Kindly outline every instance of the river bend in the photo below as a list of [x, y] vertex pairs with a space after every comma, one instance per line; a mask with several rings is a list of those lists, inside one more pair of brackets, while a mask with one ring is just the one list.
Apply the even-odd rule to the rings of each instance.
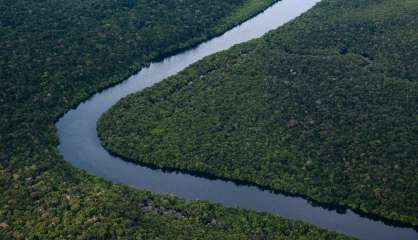
[[137, 92], [181, 71], [188, 66], [207, 56], [229, 48], [234, 45], [260, 37], [266, 33], [290, 21], [311, 8], [321, 0], [284, 0], [273, 5], [265, 11], [218, 37], [214, 38], [195, 47], [151, 64], [126, 80], [95, 95], [65, 114], [56, 124], [60, 141], [59, 150], [65, 159], [75, 166], [86, 171], [90, 174], [101, 177], [107, 180], [137, 188], [144, 189], [161, 194], [166, 194], [170, 193], [189, 200], [200, 199], [222, 204], [228, 207], [237, 207], [276, 214], [291, 219], [302, 220], [323, 228], [336, 231], [362, 239], [418, 239], [418, 233], [414, 229], [398, 226], [357, 214], [351, 210], [342, 208], [338, 210], [318, 205], [301, 197], [290, 196], [261, 189], [257, 187], [239, 184], [229, 181], [212, 179], [181, 172], [173, 172], [154, 169], [134, 164], [109, 154], [101, 145], [96, 130], [96, 123], [101, 115], [122, 98], [129, 94]]

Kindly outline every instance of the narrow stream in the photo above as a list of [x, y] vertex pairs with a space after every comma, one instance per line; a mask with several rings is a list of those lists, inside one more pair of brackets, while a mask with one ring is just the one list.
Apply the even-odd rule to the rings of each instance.
[[237, 207], [276, 214], [291, 219], [302, 220], [323, 228], [336, 231], [362, 239], [418, 239], [418, 232], [411, 228], [398, 226], [357, 214], [348, 209], [334, 209], [315, 204], [301, 197], [296, 197], [261, 189], [257, 187], [244, 185], [222, 180], [215, 180], [186, 173], [157, 170], [127, 162], [122, 159], [111, 155], [101, 146], [96, 130], [96, 123], [99, 117], [120, 99], [132, 93], [137, 92], [175, 74], [206, 56], [227, 49], [236, 44], [260, 37], [267, 32], [278, 27], [291, 20], [313, 7], [319, 0], [284, 0], [275, 4], [262, 13], [225, 33], [221, 36], [203, 43], [194, 48], [164, 59], [159, 62], [154, 62], [148, 67], [121, 83], [96, 94], [73, 110], [65, 114], [56, 124], [60, 141], [59, 150], [65, 159], [77, 167], [86, 171], [90, 174], [115, 182], [161, 194], [171, 193], [186, 199], [200, 199], [222, 204], [228, 207]]

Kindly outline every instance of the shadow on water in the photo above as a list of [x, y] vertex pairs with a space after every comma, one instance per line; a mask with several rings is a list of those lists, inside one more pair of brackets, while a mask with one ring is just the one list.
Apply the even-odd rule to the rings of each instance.
[[284, 0], [275, 4], [262, 13], [235, 27], [222, 35], [200, 44], [195, 47], [151, 63], [125, 81], [102, 90], [80, 104], [76, 108], [65, 113], [56, 123], [60, 142], [59, 151], [68, 162], [92, 175], [98, 176], [110, 181], [141, 189], [145, 189], [161, 194], [172, 194], [190, 200], [199, 199], [222, 204], [228, 207], [237, 207], [276, 214], [290, 219], [301, 220], [311, 223], [319, 227], [339, 232], [362, 239], [418, 239], [418, 232], [409, 225], [383, 219], [375, 215], [368, 214], [331, 204], [319, 203], [298, 194], [274, 191], [264, 186], [259, 186], [243, 181], [235, 181], [209, 174], [165, 168], [162, 169], [152, 165], [136, 164], [113, 155], [103, 148], [97, 135], [96, 124], [99, 117], [122, 98], [128, 95], [142, 90], [168, 77], [176, 74], [180, 71], [205, 57], [233, 46], [260, 37], [269, 31], [278, 27], [290, 21], [313, 7], [319, 0]]
[[238, 187], [255, 187], [261, 191], [265, 191], [273, 194], [282, 195], [291, 198], [302, 198], [306, 200], [312, 207], [318, 207], [324, 209], [322, 210], [334, 211], [339, 214], [346, 214], [349, 210], [355, 213], [361, 217], [369, 219], [374, 221], [381, 222], [386, 225], [395, 227], [400, 228], [411, 228], [418, 232], [418, 226], [414, 226], [410, 224], [385, 218], [381, 216], [372, 213], [368, 213], [357, 209], [352, 209], [337, 204], [320, 202], [313, 199], [305, 195], [297, 193], [294, 193], [272, 189], [271, 187], [262, 185], [249, 181], [223, 177], [218, 175], [205, 172], [193, 171], [185, 169], [172, 168], [168, 167], [161, 167], [156, 165], [143, 162], [139, 162], [122, 156], [109, 150], [107, 150], [112, 157], [119, 158], [124, 161], [136, 164], [142, 167], [148, 168], [155, 171], [159, 171], [163, 173], [170, 174], [186, 174], [198, 178], [206, 179], [212, 181], [222, 181], [231, 183]]

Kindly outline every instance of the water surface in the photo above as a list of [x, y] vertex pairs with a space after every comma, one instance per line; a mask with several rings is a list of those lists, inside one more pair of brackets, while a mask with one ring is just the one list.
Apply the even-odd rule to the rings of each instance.
[[382, 222], [357, 214], [350, 210], [339, 210], [326, 208], [313, 203], [301, 197], [290, 196], [261, 189], [257, 187], [238, 184], [229, 181], [217, 180], [196, 176], [186, 173], [157, 170], [131, 163], [110, 154], [101, 146], [96, 129], [96, 123], [99, 117], [120, 99], [132, 93], [139, 91], [175, 74], [204, 57], [229, 48], [234, 45], [260, 37], [267, 32], [278, 27], [291, 20], [313, 7], [319, 0], [283, 0], [269, 8], [264, 12], [223, 34], [196, 47], [164, 59], [159, 62], [154, 62], [148, 67], [121, 83], [96, 94], [73, 110], [65, 114], [56, 124], [60, 141], [59, 150], [65, 160], [95, 176], [99, 176], [111, 181], [162, 194], [170, 193], [188, 199], [200, 199], [222, 204], [229, 207], [237, 207], [272, 213], [291, 219], [302, 220], [323, 228], [333, 230], [362, 239], [418, 239], [418, 233], [410, 228], [389, 225]]

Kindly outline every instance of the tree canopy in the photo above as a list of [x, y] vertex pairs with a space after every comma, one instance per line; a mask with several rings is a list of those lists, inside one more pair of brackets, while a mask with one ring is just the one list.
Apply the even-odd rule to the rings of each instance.
[[207, 58], [177, 75], [150, 88], [122, 100], [103, 116], [99, 122], [100, 137], [106, 148], [128, 159], [153, 165], [207, 173], [221, 177], [252, 182], [272, 189], [302, 194], [318, 201], [342, 205], [388, 218], [418, 225], [418, 28], [414, 23], [418, 22], [418, 2], [407, 0], [392, 1], [388, 0], [325, 0], [301, 17], [261, 38]]
[[66, 110], [100, 89], [120, 81], [154, 58], [163, 56], [175, 50], [190, 46], [219, 33], [264, 9], [275, 1], [268, 0], [209, 0], [72, 0], [0, 0], [0, 205], [0, 239], [222, 239], [261, 239], [265, 238], [288, 239], [306, 238], [347, 239], [335, 233], [325, 231], [301, 222], [291, 221], [269, 215], [228, 208], [203, 202], [187, 202], [173, 196], [162, 196], [106, 182], [74, 168], [60, 157], [56, 148], [58, 144], [54, 122]]

